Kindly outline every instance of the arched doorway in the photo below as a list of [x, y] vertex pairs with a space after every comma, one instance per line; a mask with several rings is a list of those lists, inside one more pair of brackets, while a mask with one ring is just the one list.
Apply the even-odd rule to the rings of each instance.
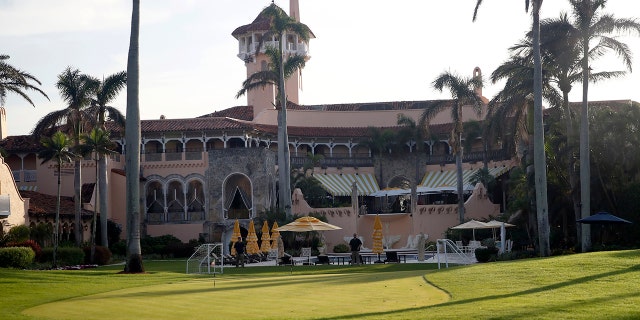
[[235, 173], [228, 176], [223, 185], [223, 213], [225, 219], [248, 219], [253, 218], [253, 197], [251, 181], [246, 175], [239, 173]]

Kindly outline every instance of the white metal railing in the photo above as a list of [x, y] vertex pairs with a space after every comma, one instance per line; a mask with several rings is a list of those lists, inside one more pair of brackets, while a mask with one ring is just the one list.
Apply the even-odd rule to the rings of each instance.
[[[308, 47], [306, 43], [294, 43], [288, 42], [285, 48], [285, 52], [295, 54], [304, 55], [308, 53]], [[250, 55], [255, 53], [258, 46], [258, 42], [253, 42], [255, 43], [251, 43], [249, 47], [242, 45], [239, 46], [239, 54], [241, 55], [245, 54]], [[279, 41], [264, 41], [260, 49], [260, 52], [264, 53], [268, 47], [272, 47], [279, 48]]]
[[197, 273], [204, 274], [202, 273], [210, 274], [223, 273], [224, 265], [224, 247], [222, 243], [211, 243], [200, 245], [187, 261], [186, 274]]
[[35, 170], [23, 170], [24, 183], [25, 182], [36, 182], [37, 180], [37, 171]]
[[13, 177], [15, 182], [21, 182], [20, 177], [21, 177], [20, 172], [21, 174], [21, 170], [14, 170], [12, 171]]
[[437, 250], [436, 256], [439, 270], [441, 267], [441, 254], [444, 259], [444, 263], [446, 268], [448, 268], [450, 254], [456, 259], [452, 261], [452, 263], [465, 264], [469, 264], [474, 263], [469, 256], [463, 252], [461, 250], [452, 240], [448, 239], [438, 239], [436, 244]]

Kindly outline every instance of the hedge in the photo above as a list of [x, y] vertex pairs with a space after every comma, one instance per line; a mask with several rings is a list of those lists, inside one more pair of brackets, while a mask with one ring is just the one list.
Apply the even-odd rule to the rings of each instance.
[[[59, 247], [57, 254], [57, 266], [63, 266], [76, 265], [83, 264], [85, 254], [81, 248], [73, 247]], [[42, 253], [41, 262], [53, 262], [53, 247], [42, 248]]]
[[0, 267], [7, 268], [18, 268], [22, 269], [26, 268], [34, 262], [35, 254], [31, 248], [27, 247], [7, 247], [5, 248], [0, 248]]

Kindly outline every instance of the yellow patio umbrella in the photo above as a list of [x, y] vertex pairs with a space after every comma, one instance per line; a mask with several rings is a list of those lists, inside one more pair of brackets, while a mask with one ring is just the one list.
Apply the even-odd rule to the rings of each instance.
[[270, 251], [271, 247], [268, 222], [265, 220], [262, 228], [261, 245], [260, 250], [263, 252], [267, 253]]
[[238, 219], [236, 219], [234, 225], [233, 233], [232, 234], [231, 239], [232, 243], [231, 250], [231, 255], [235, 256], [236, 255], [235, 244], [237, 241], [238, 237], [241, 237], [241, 235], [239, 223]]
[[343, 228], [321, 221], [314, 217], [306, 216], [297, 219], [294, 221], [288, 224], [278, 228], [275, 230], [282, 231], [304, 232], [311, 231], [315, 231], [338, 230]]
[[258, 245], [257, 241], [258, 241], [253, 220], [251, 220], [249, 224], [249, 229], [248, 234], [246, 240], [247, 244], [246, 249], [248, 254], [256, 254], [260, 251]]
[[277, 222], [274, 222], [274, 223], [271, 230], [271, 235], [270, 237], [272, 242], [271, 244], [271, 248], [274, 249], [278, 249], [278, 239], [280, 238], [280, 234], [278, 230], [278, 226]]
[[383, 229], [381, 221], [379, 215], [376, 214], [375, 221], [374, 219], [373, 233], [372, 237], [373, 239], [372, 252], [378, 254], [378, 261], [375, 262], [381, 262], [380, 258], [380, 254], [384, 252], [383, 245], [383, 234], [382, 229]]

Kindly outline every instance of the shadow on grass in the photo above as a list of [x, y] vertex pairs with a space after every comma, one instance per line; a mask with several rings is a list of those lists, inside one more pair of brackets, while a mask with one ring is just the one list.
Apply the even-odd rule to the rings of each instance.
[[[391, 316], [395, 314], [400, 314], [408, 312], [427, 311], [431, 309], [452, 307], [480, 302], [489, 301], [499, 304], [501, 299], [511, 298], [517, 296], [521, 296], [549, 291], [586, 283], [608, 277], [640, 271], [640, 265], [636, 265], [628, 268], [587, 276], [567, 281], [511, 293], [505, 294], [484, 296], [480, 297], [455, 301], [451, 301], [436, 305], [383, 312], [369, 313], [363, 313], [356, 315], [342, 315], [338, 317], [329, 317], [320, 319], [356, 319], [364, 317], [370, 317]], [[589, 303], [596, 304], [601, 304], [605, 302], [614, 301], [624, 298], [635, 298], [640, 294], [640, 290], [637, 289], [633, 291], [606, 297], [595, 297], [591, 299], [581, 299], [571, 303], [565, 303], [562, 307], [569, 310], [573, 307], [578, 307]], [[548, 305], [541, 304], [538, 309], [533, 305], [528, 307], [527, 310], [518, 310], [514, 313], [497, 317], [490, 317], [493, 319], [504, 319], [527, 318], [527, 315], [532, 316], [538, 316], [542, 313], [550, 311]]]

